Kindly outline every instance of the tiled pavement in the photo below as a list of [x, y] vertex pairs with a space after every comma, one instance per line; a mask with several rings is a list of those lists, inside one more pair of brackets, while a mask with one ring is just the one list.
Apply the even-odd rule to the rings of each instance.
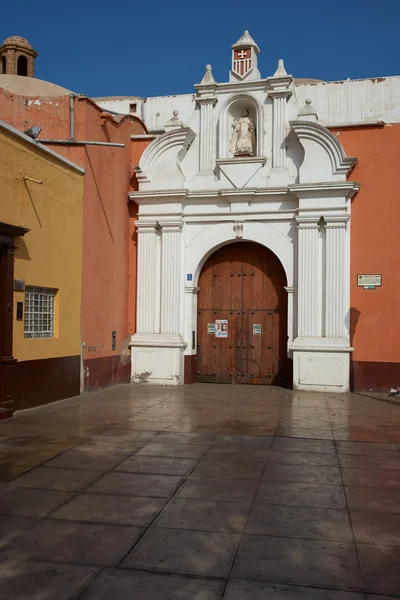
[[386, 600], [400, 596], [400, 407], [370, 398], [353, 395], [306, 394], [265, 387], [197, 385], [183, 388], [120, 386], [19, 414], [0, 425], [0, 599], [61, 600], [151, 600], [333, 600]]

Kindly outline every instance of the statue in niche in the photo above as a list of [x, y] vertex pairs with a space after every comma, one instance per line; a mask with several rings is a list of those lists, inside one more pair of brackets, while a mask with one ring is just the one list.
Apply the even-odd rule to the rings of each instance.
[[235, 119], [232, 125], [233, 129], [233, 132], [229, 148], [230, 152], [235, 156], [254, 156], [256, 146], [255, 141], [255, 131], [253, 119], [249, 115], [249, 110], [243, 110], [242, 115], [239, 119]]

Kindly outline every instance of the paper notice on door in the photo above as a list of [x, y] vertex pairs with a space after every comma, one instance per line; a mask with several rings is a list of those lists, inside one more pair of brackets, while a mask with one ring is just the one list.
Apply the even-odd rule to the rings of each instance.
[[262, 331], [261, 326], [261, 324], [253, 324], [253, 335], [261, 335]]
[[215, 323], [208, 323], [207, 326], [207, 333], [210, 334], [214, 334], [215, 332]]
[[216, 320], [215, 323], [215, 337], [222, 338], [227, 338], [228, 336], [228, 320]]

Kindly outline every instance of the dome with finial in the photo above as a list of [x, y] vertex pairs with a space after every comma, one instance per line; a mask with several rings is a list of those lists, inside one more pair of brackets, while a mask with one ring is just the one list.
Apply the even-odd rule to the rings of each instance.
[[5, 39], [2, 45], [3, 46], [19, 46], [19, 47], [32, 50], [33, 49], [31, 45], [25, 38], [18, 36], [11, 36]]

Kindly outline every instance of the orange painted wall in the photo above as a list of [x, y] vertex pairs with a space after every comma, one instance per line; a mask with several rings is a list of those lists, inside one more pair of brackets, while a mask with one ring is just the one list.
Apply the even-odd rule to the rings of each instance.
[[[400, 205], [400, 124], [381, 127], [356, 128], [333, 131], [338, 137], [348, 155], [358, 157], [358, 163], [351, 174], [349, 179], [361, 182], [361, 189], [352, 201], [351, 216], [351, 332], [354, 349], [352, 360], [359, 363], [377, 363], [392, 364], [394, 374], [397, 367], [392, 363], [400, 363], [400, 244], [399, 239]], [[357, 274], [382, 274], [383, 287], [373, 290], [365, 290], [357, 286]], [[400, 364], [398, 364], [398, 383], [400, 386]]]
[[[130, 334], [135, 332], [136, 274], [136, 243], [132, 240], [133, 230], [132, 208], [128, 201], [132, 172], [132, 146], [131, 135], [147, 133], [144, 124], [136, 118], [121, 118], [118, 122], [109, 116], [105, 119], [102, 109], [89, 99], [83, 96], [75, 98], [75, 139], [123, 143], [126, 147], [49, 145], [52, 149], [85, 168], [83, 214], [82, 303], [81, 327], [82, 333], [82, 352], [84, 371], [84, 386], [87, 390], [123, 381], [130, 381], [130, 353], [128, 345]], [[70, 129], [69, 96], [45, 98], [26, 98], [0, 90], [1, 119], [21, 130], [37, 124], [43, 128], [39, 138], [69, 139]], [[116, 331], [116, 350], [112, 351], [112, 331]], [[134, 153], [139, 162], [141, 150], [140, 143]]]

